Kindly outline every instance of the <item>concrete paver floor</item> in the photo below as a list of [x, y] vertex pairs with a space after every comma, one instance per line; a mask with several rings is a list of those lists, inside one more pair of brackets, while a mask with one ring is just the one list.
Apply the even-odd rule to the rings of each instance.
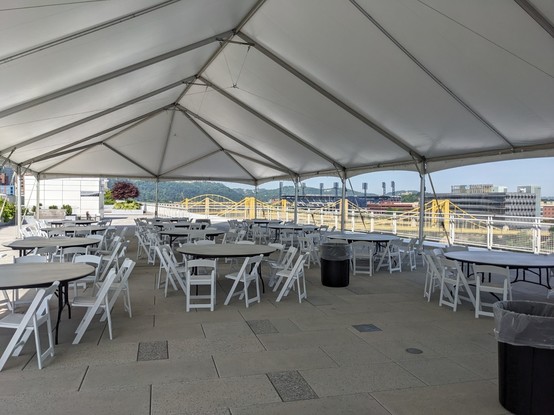
[[[372, 276], [351, 277], [347, 288], [332, 288], [321, 286], [319, 268], [307, 269], [308, 300], [300, 304], [293, 295], [276, 304], [276, 293], [266, 291], [260, 303], [247, 307], [236, 298], [229, 306], [222, 305], [230, 285], [222, 277], [228, 268], [220, 266], [216, 311], [184, 312], [184, 293], [170, 290], [167, 299], [162, 291], [154, 288], [158, 266], [147, 265], [144, 257], [138, 261], [130, 280], [133, 316], [129, 319], [121, 303], [116, 304], [113, 314], [114, 339], [110, 341], [105, 324], [95, 319], [79, 345], [70, 344], [83, 310], [74, 310], [71, 321], [64, 310], [60, 328], [60, 341], [55, 355], [42, 370], [38, 370], [32, 341], [28, 342], [21, 356], [10, 358], [0, 376], [0, 413], [27, 414], [196, 414], [445, 414], [507, 414], [498, 401], [497, 370], [497, 344], [493, 332], [493, 318], [474, 319], [472, 307], [464, 303], [455, 314], [448, 308], [438, 306], [438, 292], [430, 303], [423, 299], [424, 270], [420, 264], [417, 271], [397, 273], [379, 272]], [[516, 296], [545, 300], [545, 289], [517, 286]], [[0, 232], [2, 243], [14, 237], [14, 228], [2, 228]], [[4, 348], [12, 333], [2, 330], [0, 334], [0, 350]], [[132, 237], [129, 258], [136, 259], [136, 238]], [[113, 221], [117, 225], [132, 223], [132, 219]]]

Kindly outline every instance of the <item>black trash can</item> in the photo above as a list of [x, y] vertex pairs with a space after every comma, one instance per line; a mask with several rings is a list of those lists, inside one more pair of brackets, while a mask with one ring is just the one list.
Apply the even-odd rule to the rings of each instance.
[[494, 304], [495, 326], [495, 332], [498, 344], [499, 388], [499, 400], [503, 407], [517, 415], [554, 414], [554, 304], [528, 301], [502, 301]]
[[321, 281], [324, 286], [333, 287], [345, 287], [349, 285], [350, 262], [351, 256], [351, 248], [348, 244], [333, 242], [328, 242], [320, 244], [321, 264]]

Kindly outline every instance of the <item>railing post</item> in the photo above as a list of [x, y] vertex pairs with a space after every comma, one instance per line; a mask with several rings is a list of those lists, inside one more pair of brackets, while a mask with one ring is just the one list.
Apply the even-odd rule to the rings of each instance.
[[493, 221], [491, 216], [488, 216], [487, 219], [487, 249], [492, 249], [493, 245]]
[[374, 232], [375, 219], [375, 215], [373, 211], [371, 211], [370, 214], [370, 232]]
[[538, 254], [540, 253], [540, 224], [538, 219], [535, 219], [533, 229], [533, 233], [532, 231], [533, 237], [532, 243], [533, 249], [533, 253]]
[[355, 217], [356, 213], [354, 212], [352, 212], [351, 217], [351, 231], [355, 232]]
[[450, 241], [451, 245], [454, 245], [455, 241], [455, 235], [456, 237], [455, 230], [455, 220], [449, 220], [449, 233]]

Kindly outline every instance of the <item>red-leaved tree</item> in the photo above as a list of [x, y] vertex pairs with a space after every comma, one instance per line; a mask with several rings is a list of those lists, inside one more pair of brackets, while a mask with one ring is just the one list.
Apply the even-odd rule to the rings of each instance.
[[117, 182], [112, 186], [111, 193], [113, 198], [117, 200], [122, 200], [133, 199], [139, 196], [139, 191], [137, 187], [131, 183], [127, 182]]

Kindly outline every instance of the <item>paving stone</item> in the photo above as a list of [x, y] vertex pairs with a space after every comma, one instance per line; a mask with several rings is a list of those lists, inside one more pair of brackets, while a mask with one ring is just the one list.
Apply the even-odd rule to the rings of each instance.
[[271, 322], [270, 320], [266, 319], [262, 320], [248, 320], [247, 323], [255, 334], [266, 334], [277, 333], [279, 332]]
[[145, 342], [140, 342], [138, 346], [138, 350], [137, 361], [144, 361], [159, 360], [168, 359], [168, 344], [167, 339], [163, 341]]
[[267, 376], [279, 394], [279, 395], [284, 402], [312, 399], [318, 399], [317, 395], [298, 371], [288, 371], [286, 372], [278, 372], [268, 373]]
[[354, 328], [360, 332], [370, 332], [381, 331], [383, 330], [373, 324], [359, 324], [357, 325], [353, 325]]

